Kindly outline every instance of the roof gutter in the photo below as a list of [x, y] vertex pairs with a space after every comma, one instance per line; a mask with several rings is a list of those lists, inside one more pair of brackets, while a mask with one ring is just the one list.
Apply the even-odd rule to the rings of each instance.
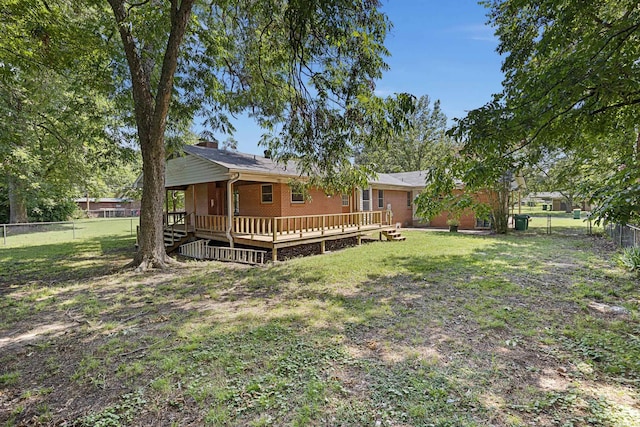
[[227, 181], [227, 223], [226, 236], [229, 242], [231, 248], [233, 248], [234, 244], [232, 232], [233, 226], [233, 184], [240, 179], [240, 173], [238, 172], [234, 177]]

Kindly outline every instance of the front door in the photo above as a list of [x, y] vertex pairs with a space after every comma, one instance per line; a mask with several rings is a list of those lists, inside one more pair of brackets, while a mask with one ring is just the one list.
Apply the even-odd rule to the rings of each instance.
[[209, 201], [208, 212], [209, 215], [226, 215], [226, 189], [223, 187], [218, 187], [216, 183], [211, 183], [208, 187], [208, 197]]

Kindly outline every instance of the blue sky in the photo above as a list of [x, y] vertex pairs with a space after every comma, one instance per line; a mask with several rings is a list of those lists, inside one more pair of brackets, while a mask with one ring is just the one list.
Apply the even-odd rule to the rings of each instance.
[[[475, 0], [383, 0], [383, 10], [393, 23], [393, 28], [387, 38], [386, 45], [392, 56], [386, 59], [390, 69], [377, 84], [376, 90], [378, 95], [385, 96], [401, 92], [407, 92], [419, 97], [426, 94], [433, 100], [440, 99], [442, 109], [449, 119], [465, 116], [467, 111], [477, 108], [490, 101], [492, 94], [500, 91], [503, 76], [500, 70], [502, 60], [495, 50], [498, 43], [493, 34], [493, 29], [485, 25], [487, 10]], [[238, 151], [260, 155], [264, 149], [258, 146], [258, 141], [263, 131], [246, 117], [241, 117], [235, 122], [236, 130], [234, 137], [238, 142]], [[217, 135], [219, 140], [227, 139], [225, 135]]]

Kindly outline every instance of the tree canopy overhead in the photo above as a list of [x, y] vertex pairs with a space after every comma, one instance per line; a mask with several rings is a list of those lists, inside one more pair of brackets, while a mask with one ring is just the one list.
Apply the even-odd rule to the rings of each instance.
[[628, 221], [634, 216], [628, 214], [640, 205], [634, 182], [638, 176], [638, 125], [640, 117], [640, 65], [637, 60], [640, 53], [640, 9], [636, 1], [526, 0], [496, 0], [483, 2], [489, 9], [489, 21], [495, 28], [500, 41], [497, 51], [504, 56], [503, 70], [505, 74], [503, 91], [483, 107], [469, 113], [467, 117], [458, 122], [454, 134], [466, 143], [462, 153], [469, 158], [483, 158], [486, 165], [485, 173], [512, 171], [562, 153], [575, 153], [574, 162], [590, 164], [599, 171], [597, 153], [608, 158], [620, 158], [623, 173], [609, 174], [598, 182], [593, 182], [589, 193], [600, 206], [598, 214], [601, 219]]

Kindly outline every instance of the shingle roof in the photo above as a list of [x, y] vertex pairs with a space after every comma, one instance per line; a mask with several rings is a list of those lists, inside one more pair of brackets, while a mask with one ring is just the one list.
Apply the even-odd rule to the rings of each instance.
[[[257, 155], [248, 154], [235, 151], [222, 150], [198, 146], [184, 146], [185, 152], [203, 159], [214, 162], [230, 170], [246, 172], [263, 173], [296, 177], [300, 175], [295, 161], [290, 161], [285, 164], [277, 163], [271, 159]], [[426, 171], [416, 171], [414, 172], [392, 173], [379, 173], [377, 178], [371, 180], [369, 184], [376, 185], [387, 185], [410, 188], [421, 187], [425, 187]]]
[[389, 185], [405, 187], [413, 187], [412, 183], [405, 182], [395, 176], [397, 174], [378, 173], [376, 178], [371, 179], [369, 182], [374, 185]]
[[426, 178], [427, 171], [422, 170], [422, 171], [405, 172], [395, 173], [389, 174], [393, 177], [403, 183], [416, 187], [424, 187]]
[[[101, 203], [99, 202], [106, 203], [125, 203], [133, 201], [131, 200], [133, 199], [123, 198], [89, 198], [90, 203]], [[88, 198], [84, 197], [82, 198], [78, 198], [74, 199], [74, 202], [79, 203], [86, 203], [87, 199]]]
[[233, 151], [222, 150], [197, 146], [185, 146], [184, 151], [189, 154], [214, 162], [230, 170], [259, 173], [263, 173], [292, 176], [299, 176], [300, 174], [297, 169], [295, 162], [290, 161], [285, 164], [277, 163], [271, 159], [265, 157]]

